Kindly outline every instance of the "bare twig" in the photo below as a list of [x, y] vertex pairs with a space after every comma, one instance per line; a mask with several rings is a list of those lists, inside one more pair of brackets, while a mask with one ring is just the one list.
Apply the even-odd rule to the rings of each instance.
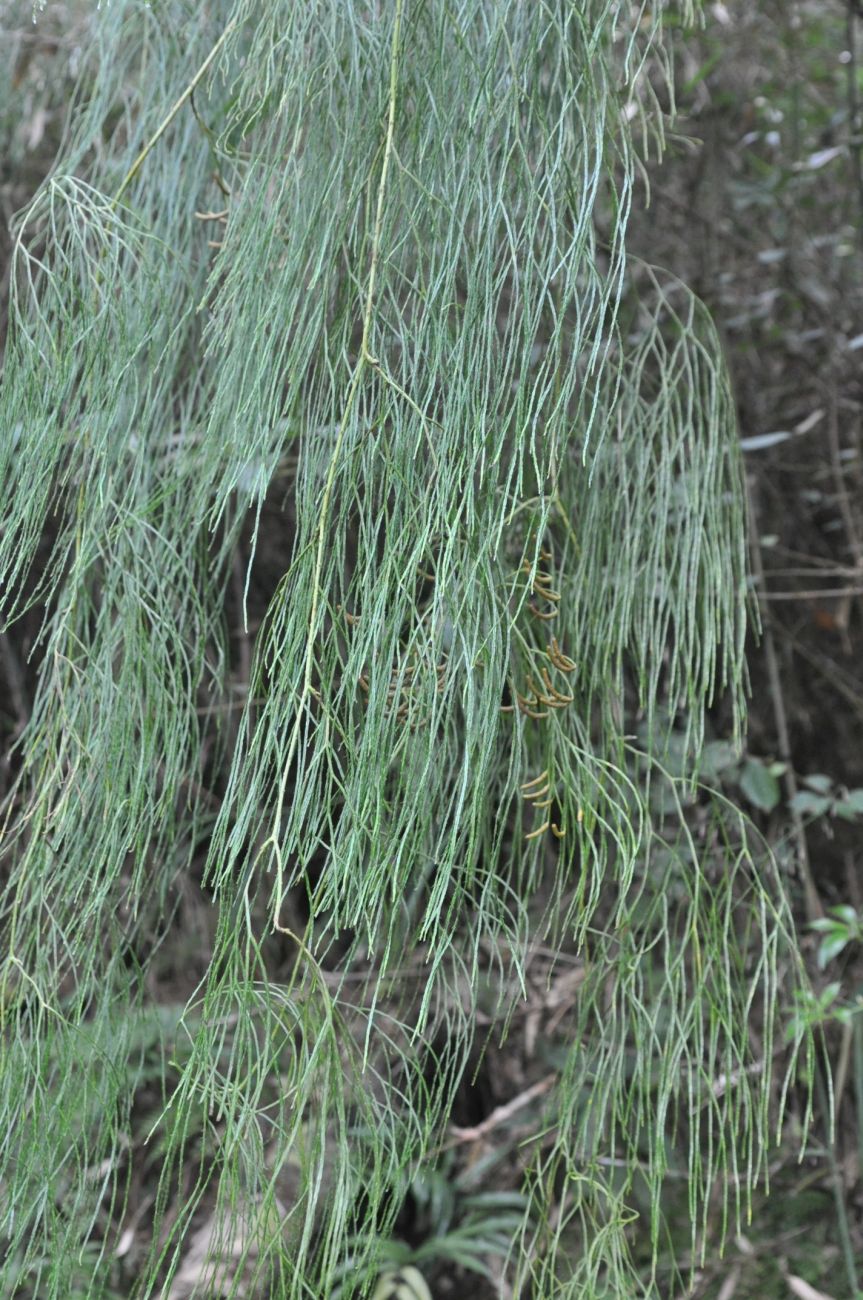
[[[764, 612], [763, 645], [777, 736], [779, 756], [785, 764], [784, 780], [796, 844], [800, 871], [804, 887], [807, 919], [811, 922], [824, 916], [824, 911], [812, 877], [805, 829], [802, 817], [796, 805], [798, 788], [792, 760], [789, 732], [773, 631], [769, 615]], [[766, 582], [757, 523], [756, 505], [751, 483], [747, 479], [747, 492], [749, 500], [748, 518], [753, 571], [760, 600], [766, 595]]]
[[547, 1076], [506, 1103], [494, 1109], [488, 1117], [478, 1125], [465, 1128], [450, 1125], [450, 1131], [457, 1144], [481, 1140], [537, 1098], [548, 1092], [557, 1081], [558, 1075], [554, 1073]]
[[814, 600], [822, 598], [849, 598], [863, 595], [863, 585], [850, 587], [817, 589], [799, 591], [795, 590], [780, 592], [773, 592], [765, 591], [759, 592], [759, 598], [766, 601]]
[[123, 179], [112, 201], [112, 209], [116, 207], [128, 187], [134, 179], [144, 162], [185, 103], [191, 96], [195, 89], [236, 25], [236, 21], [231, 19], [192, 79], [174, 104], [153, 135], [147, 142], [134, 161], [131, 167]]

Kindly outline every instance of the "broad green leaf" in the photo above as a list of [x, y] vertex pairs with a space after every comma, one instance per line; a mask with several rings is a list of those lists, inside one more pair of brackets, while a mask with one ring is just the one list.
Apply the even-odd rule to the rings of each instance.
[[740, 788], [748, 800], [761, 811], [770, 812], [776, 807], [780, 799], [781, 791], [778, 780], [763, 762], [750, 758], [745, 762], [739, 781]]
[[739, 760], [739, 749], [727, 740], [710, 741], [701, 752], [698, 765], [699, 775], [706, 780], [717, 777], [735, 766]]
[[830, 961], [841, 953], [849, 943], [849, 934], [843, 929], [824, 938], [818, 946], [817, 955], [818, 969], [823, 970]]
[[802, 783], [819, 794], [828, 794], [832, 791], [834, 783], [831, 777], [823, 774], [809, 774], [801, 777]]
[[820, 816], [824, 814], [830, 809], [832, 802], [831, 798], [823, 795], [819, 795], [809, 791], [798, 791], [790, 801], [790, 807], [803, 815], [814, 816]]

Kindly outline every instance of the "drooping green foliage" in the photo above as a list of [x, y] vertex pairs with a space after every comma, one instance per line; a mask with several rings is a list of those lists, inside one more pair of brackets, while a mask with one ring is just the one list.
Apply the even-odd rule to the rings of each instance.
[[[143, 1092], [158, 1098], [150, 1151], [159, 1190], [134, 1221], [146, 1243], [133, 1294], [171, 1296], [197, 1258], [196, 1294], [294, 1296], [367, 1293], [381, 1270], [405, 1179], [436, 1162], [458, 1087], [475, 1057], [478, 988], [495, 986], [501, 1024], [518, 1002], [536, 945], [579, 952], [585, 979], [559, 1034], [543, 1139], [524, 1149], [524, 1221], [508, 1267], [517, 1294], [590, 1296], [653, 1293], [630, 1255], [630, 1199], [640, 1193], [655, 1244], [668, 1165], [683, 1151], [695, 1251], [716, 1198], [734, 1223], [765, 1163], [779, 966], [796, 978], [779, 889], [739, 817], [691, 793], [705, 705], [728, 688], [740, 719], [745, 596], [742, 502], [732, 403], [710, 319], [681, 284], [626, 260], [625, 232], [642, 150], [660, 144], [670, 82], [661, 47], [663, 11], [613, 0], [396, 0], [377, 6], [345, 0], [225, 0], [204, 6], [116, 1], [91, 16], [68, 133], [55, 169], [16, 222], [9, 337], [2, 384], [0, 586], [4, 624], [43, 607], [38, 686], [3, 827], [2, 1073], [4, 1293], [107, 1296], [140, 1153], [126, 1157]], [[288, 559], [259, 630], [239, 723], [227, 607], [241, 535], [252, 525], [251, 570], [267, 540], [259, 526], [264, 500], [281, 499]], [[192, 873], [214, 902], [219, 922], [187, 1006], [165, 1008], [150, 987], [152, 963], [177, 926], [184, 879]], [[273, 968], [273, 934], [291, 951], [287, 970]]]

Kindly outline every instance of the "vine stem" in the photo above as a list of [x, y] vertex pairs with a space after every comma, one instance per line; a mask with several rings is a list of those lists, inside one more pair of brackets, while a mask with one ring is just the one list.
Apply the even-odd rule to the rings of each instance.
[[276, 807], [270, 832], [258, 856], [269, 848], [275, 853], [276, 877], [274, 888], [273, 929], [288, 933], [278, 922], [284, 891], [284, 876], [279, 834], [290, 769], [297, 751], [305, 709], [315, 691], [312, 683], [317, 625], [322, 594], [322, 575], [328, 523], [333, 490], [342, 449], [362, 379], [367, 367], [378, 369], [379, 365], [369, 348], [374, 308], [377, 271], [380, 253], [388, 175], [393, 152], [398, 80], [400, 37], [404, 0], [396, 0], [390, 60], [387, 126], [377, 196], [367, 287], [362, 319], [362, 333], [359, 356], [347, 389], [344, 407], [326, 476], [317, 527], [311, 603], [303, 675], [299, 699], [278, 789]]
[[146, 143], [123, 179], [111, 203], [111, 209], [116, 208], [122, 196], [137, 174], [146, 159], [184, 104], [190, 97], [232, 31], [236, 26], [236, 19], [229, 22], [192, 79], [174, 104], [153, 135]]

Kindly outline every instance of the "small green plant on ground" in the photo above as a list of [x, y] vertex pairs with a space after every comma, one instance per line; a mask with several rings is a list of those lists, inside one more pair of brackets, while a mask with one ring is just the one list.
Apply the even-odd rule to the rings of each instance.
[[[378, 1238], [377, 1247], [382, 1268], [373, 1294], [381, 1300], [391, 1296], [407, 1300], [427, 1300], [436, 1270], [448, 1269], [465, 1278], [475, 1274], [494, 1282], [493, 1263], [500, 1265], [510, 1256], [530, 1209], [526, 1197], [518, 1191], [475, 1191], [477, 1170], [468, 1168], [459, 1175], [450, 1158], [439, 1166], [422, 1169], [405, 1185], [400, 1218], [409, 1214], [412, 1244], [399, 1237]], [[354, 1270], [350, 1256], [343, 1267], [347, 1276]], [[332, 1291], [332, 1300], [344, 1293], [338, 1285]]]

